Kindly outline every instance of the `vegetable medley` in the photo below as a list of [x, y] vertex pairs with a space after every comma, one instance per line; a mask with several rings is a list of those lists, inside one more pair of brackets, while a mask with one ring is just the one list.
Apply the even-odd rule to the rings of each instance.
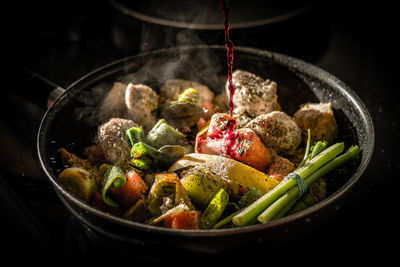
[[164, 85], [156, 90], [141, 84], [115, 82], [102, 104], [100, 111], [105, 119], [99, 126], [92, 146], [86, 147], [80, 156], [61, 148], [57, 151], [65, 168], [58, 176], [59, 181], [69, 192], [105, 212], [133, 221], [176, 229], [212, 229], [242, 226], [268, 222], [302, 210], [324, 199], [327, 195], [325, 175], [349, 160], [356, 159], [359, 153], [359, 146], [351, 146], [343, 153], [345, 147], [343, 143], [336, 143], [337, 129], [335, 117], [330, 103], [303, 103], [294, 114], [290, 115], [281, 110], [278, 100], [278, 85], [273, 81], [264, 79], [248, 71], [238, 70], [233, 73], [233, 81], [236, 91], [233, 100], [234, 107], [233, 114], [229, 114], [227, 90], [217, 96], [206, 86], [193, 81], [175, 79], [166, 81]]

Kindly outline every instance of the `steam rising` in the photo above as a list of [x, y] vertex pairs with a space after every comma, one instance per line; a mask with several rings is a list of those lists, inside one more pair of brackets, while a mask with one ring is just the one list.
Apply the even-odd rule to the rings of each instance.
[[[119, 89], [115, 89], [115, 81], [124, 85], [131, 83], [135, 85], [142, 84], [148, 86], [158, 93], [161, 86], [169, 79], [181, 79], [195, 81], [207, 86], [213, 91], [218, 93], [223, 91], [226, 78], [224, 63], [219, 56], [215, 54], [215, 50], [207, 49], [188, 49], [192, 46], [204, 46], [205, 44], [198, 36], [195, 31], [187, 30], [181, 30], [177, 32], [167, 28], [163, 29], [163, 41], [152, 30], [146, 31], [146, 26], [144, 26], [141, 37], [141, 50], [144, 51], [151, 47], [155, 47], [160, 41], [167, 47], [172, 47], [170, 51], [165, 53], [153, 52], [146, 52], [148, 55], [141, 56], [128, 62], [126, 68], [125, 73], [114, 79], [102, 82], [81, 92], [78, 97], [83, 106], [76, 109], [76, 114], [78, 118], [93, 127], [97, 126], [113, 117], [128, 118], [130, 117], [123, 106], [124, 102], [123, 94], [126, 87], [123, 86]], [[112, 93], [120, 99], [110, 99]], [[112, 87], [115, 91], [110, 94]]]

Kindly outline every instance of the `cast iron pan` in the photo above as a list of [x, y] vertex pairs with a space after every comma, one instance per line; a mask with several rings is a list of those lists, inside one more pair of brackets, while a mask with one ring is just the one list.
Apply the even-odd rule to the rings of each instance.
[[[112, 7], [127, 15], [142, 21], [167, 27], [172, 27], [184, 29], [201, 30], [223, 30], [224, 28], [221, 18], [220, 3], [215, 0], [205, 0], [201, 1], [191, 0], [172, 0], [168, 1], [158, 0], [151, 0], [135, 3], [130, 1], [118, 0], [108, 0]], [[248, 28], [267, 25], [290, 19], [299, 15], [305, 12], [313, 6], [312, 1], [305, 0], [297, 1], [270, 1], [262, 0], [242, 1], [235, 0], [231, 2], [232, 9], [239, 11], [232, 16], [232, 22], [231, 29]]]
[[91, 145], [98, 125], [103, 121], [97, 116], [99, 106], [114, 81], [144, 83], [156, 90], [166, 79], [173, 78], [189, 79], [203, 83], [218, 93], [222, 90], [226, 79], [226, 49], [222, 46], [197, 46], [161, 50], [142, 54], [123, 59], [103, 67], [81, 78], [67, 89], [49, 108], [42, 121], [38, 136], [37, 144], [40, 161], [56, 192], [65, 205], [91, 232], [124, 246], [137, 244], [146, 245], [165, 245], [187, 249], [193, 251], [218, 252], [261, 243], [278, 245], [303, 237], [313, 229], [331, 217], [341, 205], [346, 205], [345, 198], [354, 186], [359, 181], [371, 158], [374, 146], [374, 131], [371, 118], [364, 105], [351, 89], [333, 75], [303, 61], [277, 53], [241, 47], [235, 48], [235, 57], [234, 68], [247, 70], [263, 77], [276, 81], [278, 85], [278, 98], [283, 110], [290, 114], [294, 113], [303, 102], [331, 101], [339, 127], [339, 141], [344, 141], [347, 146], [358, 144], [362, 150], [359, 161], [350, 163], [330, 174], [328, 178], [328, 197], [321, 202], [303, 211], [269, 223], [238, 228], [211, 230], [177, 230], [142, 224], [116, 217], [94, 208], [65, 190], [57, 180], [57, 176], [63, 167], [59, 164], [56, 150], [62, 146], [73, 152], [80, 154], [85, 146]]

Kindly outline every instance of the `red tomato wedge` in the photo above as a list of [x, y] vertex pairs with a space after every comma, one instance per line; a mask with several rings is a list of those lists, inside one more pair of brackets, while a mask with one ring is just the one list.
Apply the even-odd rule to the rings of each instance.
[[261, 140], [258, 136], [253, 130], [246, 128], [242, 128], [235, 131], [237, 140], [232, 147], [230, 155], [237, 160], [242, 162], [260, 171], [265, 171], [270, 164], [273, 160], [273, 155], [269, 149], [263, 144]]
[[114, 207], [106, 204], [103, 200], [101, 193], [97, 192], [95, 192], [92, 197], [91, 202], [92, 205], [97, 208], [108, 213], [112, 214], [116, 216], [121, 216], [124, 210], [122, 208], [118, 207]]
[[271, 164], [267, 173], [270, 177], [275, 179], [279, 181], [282, 181], [285, 176], [292, 172], [296, 169], [295, 165], [287, 159], [279, 156], [277, 156]]
[[236, 129], [236, 127], [237, 123], [235, 119], [228, 114], [220, 113], [215, 113], [211, 118], [210, 123], [207, 134], [207, 137], [213, 138], [214, 137], [224, 134], [224, 132], [230, 130], [232, 131]]
[[196, 138], [195, 152], [214, 155], [221, 155], [235, 159], [244, 163], [260, 171], [264, 172], [274, 159], [274, 153], [270, 149], [266, 147], [256, 133], [252, 129], [244, 128], [236, 129], [237, 125], [236, 120], [228, 114], [217, 113], [212, 116], [207, 132], [204, 128], [200, 131]]
[[200, 229], [199, 224], [201, 213], [200, 211], [192, 210], [190, 211], [185, 211], [175, 214], [169, 216], [164, 219], [164, 226], [167, 227], [177, 229]]
[[112, 192], [113, 195], [120, 204], [125, 207], [131, 206], [133, 204], [143, 196], [148, 190], [148, 186], [138, 174], [134, 170], [130, 170], [125, 173], [126, 183], [123, 187], [113, 189]]

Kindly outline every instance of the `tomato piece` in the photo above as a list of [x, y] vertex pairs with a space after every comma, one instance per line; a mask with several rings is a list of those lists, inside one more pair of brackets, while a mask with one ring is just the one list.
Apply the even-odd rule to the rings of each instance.
[[232, 131], [236, 129], [237, 123], [235, 119], [231, 116], [229, 114], [221, 113], [216, 113], [211, 117], [210, 124], [208, 130], [207, 137], [212, 138], [220, 135], [224, 133], [225, 131], [230, 130]]
[[164, 226], [169, 228], [178, 229], [200, 229], [199, 224], [201, 213], [200, 211], [192, 210], [188, 211], [185, 211], [175, 214], [169, 216], [164, 219]]
[[148, 190], [148, 186], [138, 174], [134, 170], [130, 170], [125, 173], [126, 183], [123, 187], [119, 188], [113, 188], [112, 193], [115, 198], [122, 206], [127, 207], [133, 204], [143, 196]]
[[103, 200], [101, 193], [97, 192], [95, 192], [92, 197], [91, 201], [91, 205], [103, 211], [107, 212], [116, 216], [121, 216], [124, 210], [122, 208], [118, 207], [114, 207], [106, 204]]
[[221, 113], [215, 113], [212, 117], [205, 137], [203, 132], [197, 136], [195, 151], [198, 153], [202, 153], [214, 155], [223, 155], [240, 161], [262, 172], [270, 165], [274, 158], [274, 152], [265, 146], [257, 134], [252, 129], [244, 128], [236, 129], [237, 125], [236, 120], [228, 114]]
[[246, 128], [242, 128], [235, 131], [236, 133], [237, 139], [232, 146], [230, 155], [234, 158], [260, 171], [265, 171], [268, 166], [270, 165], [273, 160], [274, 156], [272, 152], [263, 144], [261, 140], [258, 136], [253, 130]]
[[267, 173], [267, 175], [279, 181], [282, 181], [285, 176], [292, 172], [296, 169], [295, 165], [287, 159], [279, 156], [277, 156], [271, 164]]

